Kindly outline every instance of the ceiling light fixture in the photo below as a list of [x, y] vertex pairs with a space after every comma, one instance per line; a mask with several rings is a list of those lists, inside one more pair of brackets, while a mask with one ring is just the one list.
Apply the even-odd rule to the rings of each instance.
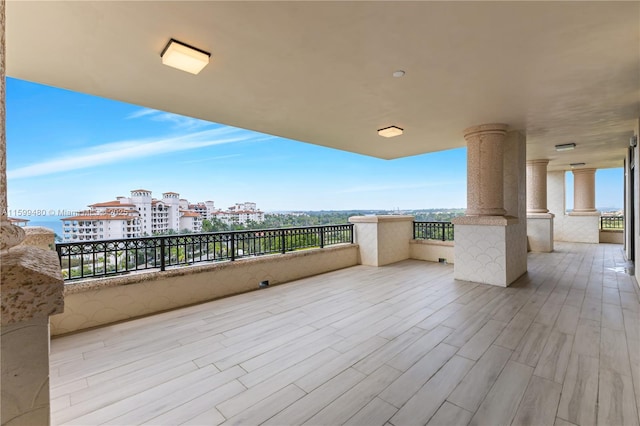
[[384, 137], [389, 138], [401, 135], [403, 134], [403, 129], [396, 126], [392, 126], [381, 129], [379, 129], [378, 132], [379, 135]]
[[580, 163], [572, 163], [569, 165], [573, 168], [577, 167], [584, 166], [587, 164], [583, 162], [578, 162]]
[[401, 70], [396, 70], [398, 71], [393, 72], [393, 77], [400, 78], [398, 77], [402, 77], [406, 74], [405, 71]]
[[564, 151], [573, 150], [576, 146], [576, 144], [574, 143], [566, 143], [568, 144], [563, 144], [555, 145], [555, 148], [557, 152]]
[[204, 51], [173, 39], [171, 39], [161, 53], [162, 63], [171, 67], [193, 74], [198, 74], [209, 62], [211, 54]]

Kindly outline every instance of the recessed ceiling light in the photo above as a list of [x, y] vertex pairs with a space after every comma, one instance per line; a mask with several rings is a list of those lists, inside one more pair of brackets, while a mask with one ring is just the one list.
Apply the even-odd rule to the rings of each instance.
[[564, 151], [573, 150], [576, 146], [576, 144], [574, 143], [566, 143], [568, 144], [563, 144], [555, 145], [555, 148], [557, 152]]
[[378, 132], [379, 135], [388, 138], [398, 136], [403, 134], [403, 129], [395, 126], [390, 126], [390, 127], [379, 129]]
[[209, 63], [210, 53], [204, 51], [181, 42], [171, 39], [161, 54], [163, 64], [173, 67], [192, 74], [197, 74]]
[[573, 168], [577, 167], [584, 166], [587, 164], [583, 162], [578, 162], [580, 163], [572, 163], [569, 165]]
[[396, 70], [398, 71], [393, 72], [393, 77], [400, 78], [398, 77], [402, 77], [406, 74], [405, 71], [401, 70]]

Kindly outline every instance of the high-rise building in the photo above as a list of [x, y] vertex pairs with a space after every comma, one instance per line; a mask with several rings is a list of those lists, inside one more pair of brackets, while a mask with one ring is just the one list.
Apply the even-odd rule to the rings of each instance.
[[[153, 198], [151, 191], [143, 189], [131, 190], [130, 197], [118, 196], [116, 200], [88, 205], [89, 210], [83, 211], [74, 216], [63, 218], [63, 240], [67, 242], [112, 239], [133, 238], [166, 233], [171, 230], [178, 232], [185, 230], [192, 232], [200, 232], [202, 228], [202, 221], [203, 217], [200, 211], [191, 208], [187, 200], [181, 200], [179, 194], [174, 192], [164, 192], [160, 200]], [[213, 200], [201, 204], [213, 210]]]

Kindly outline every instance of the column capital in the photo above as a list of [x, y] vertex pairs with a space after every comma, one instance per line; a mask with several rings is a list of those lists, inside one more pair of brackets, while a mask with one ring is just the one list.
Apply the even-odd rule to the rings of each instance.
[[472, 137], [482, 135], [489, 134], [493, 134], [506, 135], [508, 127], [506, 124], [496, 123], [492, 123], [490, 124], [485, 124], [473, 126], [465, 129], [463, 133], [465, 139], [467, 140]]
[[575, 169], [571, 171], [574, 175], [579, 174], [593, 174], [595, 173], [597, 169], [593, 168], [583, 168], [579, 169]]
[[526, 164], [529, 165], [548, 165], [548, 164], [550, 160], [541, 159], [538, 159], [534, 160], [526, 160]]

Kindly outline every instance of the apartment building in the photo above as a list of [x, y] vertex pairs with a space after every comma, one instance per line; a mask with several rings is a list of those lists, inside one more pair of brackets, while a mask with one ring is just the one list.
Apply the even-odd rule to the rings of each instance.
[[[102, 202], [89, 205], [89, 210], [80, 212], [74, 216], [63, 218], [63, 240], [66, 242], [129, 238], [148, 236], [165, 233], [171, 230], [178, 232], [185, 229], [192, 232], [200, 232], [202, 228], [202, 212], [191, 208], [188, 200], [180, 199], [180, 194], [173, 192], [164, 192], [161, 199], [153, 198], [152, 191], [144, 189], [132, 190], [129, 197], [119, 196], [113, 201]], [[208, 208], [213, 209], [213, 201], [195, 204]]]
[[229, 207], [227, 211], [220, 211], [214, 212], [213, 217], [215, 217], [227, 225], [245, 225], [251, 222], [260, 223], [264, 221], [264, 213], [258, 209], [256, 203], [252, 202], [245, 202], [241, 203], [237, 203], [233, 206]]

